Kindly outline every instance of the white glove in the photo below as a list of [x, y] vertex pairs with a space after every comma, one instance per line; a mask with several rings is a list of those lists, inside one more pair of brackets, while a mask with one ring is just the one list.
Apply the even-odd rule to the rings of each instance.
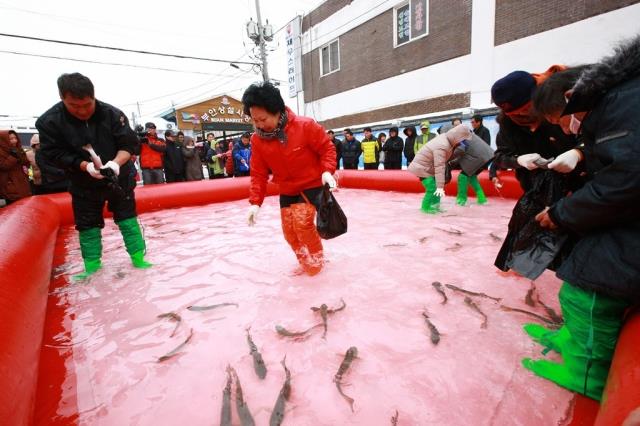
[[331, 192], [337, 188], [337, 182], [330, 172], [326, 171], [327, 172], [323, 172], [321, 177], [323, 185], [328, 184]]
[[107, 168], [111, 168], [114, 172], [116, 176], [119, 176], [120, 168], [120, 167], [116, 162], [112, 161], [108, 161], [102, 168], [103, 169]]
[[260, 206], [256, 205], [251, 205], [249, 209], [248, 216], [248, 225], [251, 226], [255, 225], [257, 221], [258, 211], [259, 213]]
[[432, 194], [438, 197], [443, 197], [445, 196], [445, 192], [443, 188], [439, 188]]
[[89, 162], [87, 165], [86, 170], [91, 176], [92, 177], [96, 179], [102, 179], [105, 177], [97, 170], [92, 162]]
[[518, 156], [517, 159], [517, 163], [523, 167], [527, 168], [528, 170], [532, 170], [538, 168], [538, 167], [535, 163], [535, 161], [539, 160], [542, 158], [539, 154], [535, 153], [529, 153], [531, 154], [526, 154]]
[[555, 160], [548, 164], [548, 168], [561, 173], [568, 173], [574, 170], [577, 165], [582, 159], [582, 155], [580, 151], [576, 149], [572, 149], [558, 156]]

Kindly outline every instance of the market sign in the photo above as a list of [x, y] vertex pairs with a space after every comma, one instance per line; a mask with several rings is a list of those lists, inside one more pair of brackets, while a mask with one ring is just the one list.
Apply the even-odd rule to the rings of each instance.
[[212, 128], [211, 124], [217, 124], [217, 128], [224, 129], [226, 125], [236, 125], [231, 127], [236, 127], [241, 124], [244, 128], [252, 125], [251, 118], [243, 113], [243, 106], [240, 101], [225, 95], [207, 101], [181, 108], [176, 111], [176, 117], [178, 121], [178, 126], [180, 129], [197, 128]]
[[298, 16], [286, 25], [285, 37], [287, 56], [287, 83], [290, 98], [296, 96], [298, 92], [302, 91], [302, 78], [301, 74], [302, 70], [300, 37], [301, 27], [301, 17]]

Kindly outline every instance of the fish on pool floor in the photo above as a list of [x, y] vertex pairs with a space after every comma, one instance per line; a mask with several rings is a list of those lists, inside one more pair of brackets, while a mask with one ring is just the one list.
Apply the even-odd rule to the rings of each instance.
[[489, 234], [492, 239], [497, 242], [502, 242], [503, 238], [499, 236], [492, 232]]
[[169, 313], [164, 313], [157, 316], [158, 319], [166, 318], [170, 319], [172, 321], [176, 322], [176, 324], [173, 331], [172, 332], [169, 337], [173, 337], [178, 329], [182, 321], [182, 319], [180, 315], [173, 312], [167, 312]]
[[343, 360], [339, 367], [338, 371], [334, 376], [334, 382], [340, 394], [349, 404], [352, 412], [354, 412], [353, 403], [354, 405], [354, 399], [346, 395], [342, 390], [342, 378], [349, 368], [351, 364], [358, 354], [358, 350], [355, 346], [351, 346], [346, 352]]
[[437, 292], [443, 297], [443, 301], [440, 303], [443, 304], [443, 305], [447, 303], [448, 299], [443, 287], [441, 283], [437, 281], [433, 281], [435, 282], [432, 282], [432, 285]]
[[322, 324], [324, 328], [323, 338], [327, 338], [326, 337], [328, 325], [328, 320], [327, 316], [334, 313], [338, 312], [346, 308], [346, 304], [342, 298], [340, 298], [342, 305], [337, 308], [330, 308], [325, 304], [323, 304], [319, 307], [311, 307], [310, 309], [315, 312], [319, 312], [321, 316], [322, 320]]
[[258, 350], [257, 346], [254, 343], [250, 334], [250, 327], [246, 329], [247, 335], [247, 341], [250, 348], [250, 354], [253, 359], [254, 369], [256, 373], [260, 379], [264, 379], [267, 373], [267, 369], [261, 354]]
[[421, 244], [425, 244], [428, 240], [431, 237], [427, 236], [423, 236], [425, 237], [422, 237], [417, 241]]
[[500, 305], [500, 309], [504, 311], [511, 312], [521, 313], [530, 316], [546, 323], [551, 326], [560, 327], [562, 324], [562, 322], [556, 322], [551, 319], [532, 312], [521, 309], [511, 307], [504, 305]]
[[390, 244], [385, 244], [381, 246], [383, 247], [406, 247], [407, 245], [407, 243], [388, 243]]
[[296, 338], [305, 337], [309, 332], [318, 327], [322, 327], [324, 325], [321, 323], [312, 326], [306, 330], [297, 332], [293, 331], [290, 331], [283, 327], [279, 325], [275, 325], [276, 332], [280, 335], [285, 337], [289, 337]]
[[457, 229], [453, 228], [446, 229], [437, 227], [434, 228], [450, 234], [459, 236], [463, 235], [463, 232]]
[[245, 401], [243, 395], [241, 384], [237, 373], [233, 367], [230, 366], [232, 374], [235, 379], [236, 383], [236, 406], [241, 425], [242, 426], [255, 426], [255, 422]]
[[192, 305], [187, 307], [187, 310], [194, 311], [204, 311], [213, 309], [226, 306], [233, 306], [238, 307], [240, 306], [236, 303], [222, 303], [218, 304], [205, 306], [198, 306]]
[[528, 306], [535, 307], [534, 294], [535, 296], [537, 294], [536, 290], [535, 283], [532, 281], [530, 286], [525, 297], [525, 302]]
[[468, 306], [480, 314], [483, 318], [483, 323], [481, 324], [481, 328], [485, 329], [487, 328], [488, 318], [484, 312], [482, 312], [475, 302], [469, 297], [465, 295], [464, 303]]
[[232, 384], [231, 367], [227, 365], [227, 379], [225, 389], [224, 387], [223, 392], [220, 426], [231, 426], [231, 388]]
[[445, 251], [457, 252], [458, 251], [463, 247], [462, 244], [458, 243], [455, 243], [454, 246], [446, 248]]
[[430, 320], [429, 316], [426, 310], [422, 313], [422, 314], [428, 327], [430, 331], [430, 336], [431, 342], [435, 345], [439, 344], [441, 334], [439, 332], [435, 326]]
[[391, 417], [391, 425], [393, 426], [397, 426], [397, 425], [399, 414], [398, 410], [396, 408], [395, 413], [395, 415]]
[[554, 309], [548, 306], [540, 299], [539, 295], [537, 295], [537, 300], [540, 305], [545, 309], [545, 311], [550, 318], [555, 322], [559, 324], [563, 324], [564, 322], [563, 318], [559, 315], [558, 315]]
[[286, 365], [286, 355], [281, 363], [285, 371], [285, 381], [280, 391], [273, 410], [271, 415], [269, 425], [272, 426], [277, 426], [281, 425], [285, 415], [285, 409], [286, 403], [289, 399], [291, 391], [291, 374], [289, 370]]
[[193, 329], [190, 329], [190, 333], [186, 340], [174, 349], [166, 354], [158, 358], [158, 362], [162, 362], [169, 359], [178, 354], [183, 347], [187, 345], [193, 336]]
[[475, 292], [464, 289], [451, 284], [445, 284], [446, 287], [457, 292], [458, 292], [469, 295], [474, 296], [492, 299], [493, 300], [497, 302], [499, 302], [503, 299], [495, 297], [494, 297], [481, 292]]

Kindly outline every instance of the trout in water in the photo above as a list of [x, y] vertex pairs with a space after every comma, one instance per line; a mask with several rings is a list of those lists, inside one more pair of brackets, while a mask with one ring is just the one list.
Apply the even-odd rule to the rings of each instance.
[[259, 352], [257, 347], [253, 341], [249, 331], [250, 327], [246, 329], [247, 335], [247, 341], [250, 348], [250, 354], [253, 359], [254, 369], [256, 373], [260, 379], [264, 379], [266, 377], [267, 371], [264, 361], [260, 352]]
[[357, 357], [358, 351], [356, 347], [352, 346], [346, 352], [343, 360], [337, 372], [334, 377], [334, 382], [340, 394], [349, 404], [352, 412], [354, 412], [353, 405], [354, 399], [346, 395], [341, 389], [343, 376], [349, 368], [354, 359]]
[[525, 304], [529, 305], [527, 306], [535, 307], [535, 302], [533, 298], [533, 296], [535, 293], [535, 288], [533, 285], [527, 292], [526, 296], [525, 297]]
[[428, 240], [431, 237], [427, 236], [423, 236], [425, 237], [422, 237], [418, 240], [420, 244], [425, 244]]
[[253, 418], [243, 397], [243, 393], [238, 375], [234, 368], [231, 367], [231, 371], [236, 382], [236, 406], [241, 425], [242, 426], [255, 426], [255, 422]]
[[181, 323], [182, 319], [180, 315], [173, 312], [168, 312], [170, 313], [166, 313], [158, 315], [157, 318], [168, 318], [172, 321], [176, 322], [174, 329], [169, 337], [173, 337], [175, 334]]
[[290, 337], [294, 338], [303, 337], [305, 336], [316, 327], [320, 327], [324, 324], [317, 324], [304, 331], [294, 332], [290, 331], [283, 327], [279, 325], [276, 325], [275, 328], [278, 334], [285, 337]]
[[188, 306], [187, 309], [191, 311], [204, 311], [213, 309], [226, 306], [234, 306], [238, 307], [240, 306], [236, 303], [222, 303], [218, 304], [205, 306], [197, 306], [191, 305], [193, 306]]
[[481, 324], [481, 328], [485, 329], [487, 328], [487, 324], [488, 318], [480, 309], [477, 305], [470, 297], [466, 296], [465, 297], [464, 301], [467, 306], [468, 306], [480, 314], [483, 318], [483, 323]]
[[450, 234], [459, 236], [463, 235], [463, 232], [457, 229], [452, 228], [446, 229], [436, 227], [435, 229], [437, 229]]
[[395, 411], [395, 415], [391, 417], [391, 425], [393, 426], [397, 426], [398, 419], [399, 415], [397, 408]]
[[[341, 306], [337, 308], [328, 308], [327, 311], [328, 314], [332, 314], [343, 310], [346, 308], [346, 304], [342, 298], [340, 299], [341, 303]], [[321, 307], [311, 307], [310, 309], [315, 312], [317, 312], [321, 310]]]
[[537, 300], [542, 306], [553, 322], [560, 324], [563, 324], [564, 322], [563, 318], [559, 315], [558, 315], [554, 309], [546, 305], [538, 296]]
[[191, 339], [193, 335], [193, 329], [191, 329], [189, 335], [184, 342], [171, 351], [164, 355], [159, 358], [158, 357], [158, 362], [162, 362], [173, 357], [173, 356], [177, 355], [182, 348], [188, 344]]
[[502, 238], [492, 232], [489, 234], [492, 239], [497, 242], [501, 242], [502, 240]]
[[457, 252], [458, 251], [463, 247], [462, 244], [458, 243], [455, 243], [454, 246], [446, 248], [445, 251]]
[[270, 418], [270, 426], [277, 426], [281, 425], [285, 415], [285, 404], [289, 399], [291, 391], [291, 375], [289, 370], [286, 365], [286, 356], [281, 362], [281, 363], [285, 371], [286, 378], [284, 383], [280, 391], [275, 405]]
[[443, 297], [443, 302], [442, 300], [441, 304], [446, 304], [448, 300], [447, 296], [441, 283], [437, 281], [433, 282], [432, 281], [432, 285], [437, 292]]
[[232, 367], [228, 366], [227, 369], [227, 381], [223, 393], [220, 426], [231, 426], [231, 394], [232, 378], [230, 368]]
[[439, 343], [441, 335], [433, 323], [431, 322], [427, 312], [426, 311], [422, 313], [426, 323], [430, 330], [430, 335], [431, 341], [435, 346]]
[[563, 322], [556, 322], [551, 319], [537, 314], [532, 312], [516, 308], [509, 307], [504, 305], [500, 305], [500, 309], [509, 312], [515, 312], [525, 314], [542, 321], [550, 325], [555, 326], [560, 326]]
[[463, 293], [468, 295], [482, 297], [491, 299], [497, 302], [499, 302], [503, 299], [490, 296], [484, 293], [480, 293], [467, 290], [464, 289], [451, 284], [445, 284], [446, 287], [452, 290]]

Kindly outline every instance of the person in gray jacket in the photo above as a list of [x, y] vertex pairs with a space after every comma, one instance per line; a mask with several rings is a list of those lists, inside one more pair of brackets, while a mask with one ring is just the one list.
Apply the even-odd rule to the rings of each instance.
[[185, 163], [185, 173], [186, 181], [191, 181], [202, 180], [203, 178], [202, 164], [199, 156], [196, 150], [195, 143], [192, 137], [188, 136], [184, 136], [184, 143], [181, 148]]
[[425, 189], [425, 195], [422, 202], [421, 210], [426, 213], [431, 214], [435, 214], [440, 212], [440, 198], [444, 196], [445, 172], [447, 162], [451, 157], [456, 147], [463, 142], [471, 139], [472, 132], [465, 126], [461, 124], [439, 135], [420, 149], [409, 166], [407, 170], [420, 178]]

